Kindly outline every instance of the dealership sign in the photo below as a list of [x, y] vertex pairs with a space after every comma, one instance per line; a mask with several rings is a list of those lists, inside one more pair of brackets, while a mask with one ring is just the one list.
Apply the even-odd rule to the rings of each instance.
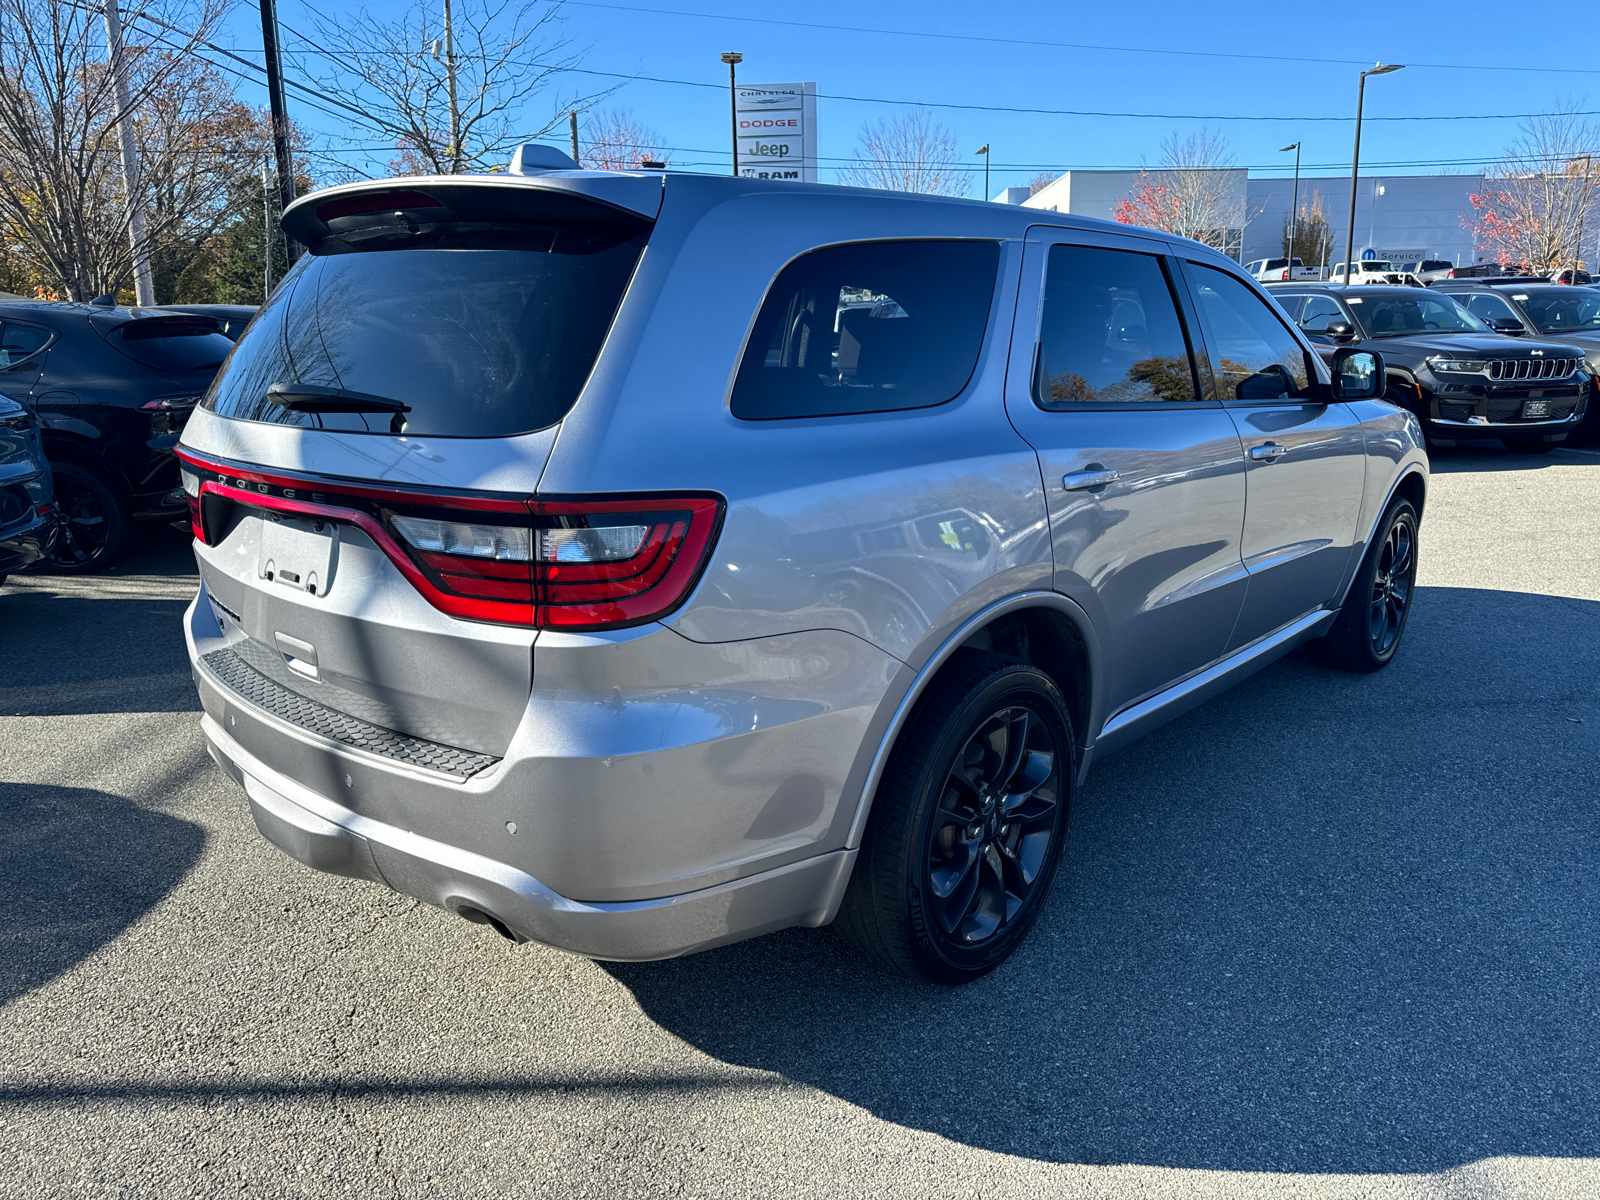
[[785, 180], [817, 182], [816, 86], [813, 82], [769, 85], [739, 85], [735, 91], [735, 115], [740, 177]]

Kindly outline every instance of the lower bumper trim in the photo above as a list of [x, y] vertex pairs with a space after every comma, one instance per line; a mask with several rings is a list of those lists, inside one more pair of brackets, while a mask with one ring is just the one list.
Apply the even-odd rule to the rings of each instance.
[[835, 917], [857, 852], [840, 849], [758, 874], [689, 893], [641, 901], [598, 903], [567, 899], [514, 867], [358, 814], [272, 770], [228, 736], [208, 714], [201, 721], [213, 755], [232, 778], [242, 779], [259, 833], [286, 854], [317, 870], [369, 880], [458, 914], [466, 910], [492, 916], [517, 937], [596, 959], [635, 961], [676, 957], [789, 927], [824, 925]]

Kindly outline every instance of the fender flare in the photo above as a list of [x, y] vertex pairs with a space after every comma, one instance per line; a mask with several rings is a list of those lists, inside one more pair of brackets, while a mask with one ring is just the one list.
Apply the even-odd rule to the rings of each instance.
[[1412, 477], [1421, 478], [1426, 493], [1427, 473], [1421, 464], [1413, 460], [1407, 463], [1398, 474], [1385, 495], [1382, 504], [1378, 506], [1374, 517], [1361, 544], [1361, 554], [1350, 569], [1350, 575], [1340, 590], [1338, 603], [1334, 607], [1335, 611], [1343, 606], [1348, 597], [1349, 590], [1353, 585], [1380, 523], [1384, 518], [1402, 484]]
[[[978, 610], [950, 633], [924, 663], [899, 701], [877, 747], [861, 790], [844, 847], [853, 850], [860, 846], [879, 782], [894, 746], [914, 706], [935, 675], [973, 633], [1001, 616], [1032, 608], [1050, 608], [1063, 614], [1075, 625], [1083, 639], [1088, 660], [1090, 725], [1094, 720], [1099, 704], [1096, 686], [1100, 677], [1100, 652], [1092, 623], [1084, 609], [1065, 595], [1052, 591], [1031, 591], [1010, 596]], [[1076, 732], [1080, 742], [1078, 783], [1086, 770], [1094, 735], [1086, 728]]]

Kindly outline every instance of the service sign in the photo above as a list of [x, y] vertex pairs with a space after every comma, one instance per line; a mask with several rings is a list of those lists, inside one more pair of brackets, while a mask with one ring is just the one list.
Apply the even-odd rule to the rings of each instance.
[[740, 85], [734, 90], [740, 177], [817, 182], [816, 83], [793, 83], [768, 85]]

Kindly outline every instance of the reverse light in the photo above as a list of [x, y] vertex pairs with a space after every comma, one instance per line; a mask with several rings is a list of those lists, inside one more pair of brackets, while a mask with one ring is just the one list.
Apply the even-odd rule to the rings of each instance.
[[409, 544], [419, 550], [442, 554], [525, 563], [531, 560], [532, 531], [526, 528], [471, 524], [395, 515], [391, 519], [396, 529]]

